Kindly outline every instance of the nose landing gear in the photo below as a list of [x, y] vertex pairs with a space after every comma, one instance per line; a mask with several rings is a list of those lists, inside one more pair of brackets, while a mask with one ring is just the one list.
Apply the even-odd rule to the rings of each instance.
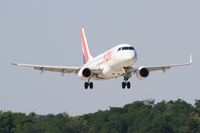
[[129, 82], [122, 82], [122, 89], [125, 89], [127, 86], [127, 89], [130, 89], [131, 85], [131, 83]]
[[129, 78], [128, 77], [124, 77], [124, 81], [122, 83], [122, 89], [125, 89], [127, 86], [127, 89], [130, 89], [131, 85], [130, 81], [129, 83], [128, 80]]

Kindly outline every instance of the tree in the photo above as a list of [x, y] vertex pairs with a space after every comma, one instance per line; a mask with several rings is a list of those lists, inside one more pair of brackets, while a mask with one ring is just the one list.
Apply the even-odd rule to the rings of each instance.
[[179, 99], [175, 101], [163, 101], [159, 103], [155, 104], [150, 104], [147, 102], [141, 101], [137, 101], [120, 108], [112, 107], [108, 110], [104, 111], [99, 111], [95, 113], [81, 116], [71, 117], [66, 113], [61, 113], [56, 115], [52, 114], [44, 115], [39, 115], [33, 112], [28, 115], [23, 113], [1, 112], [0, 110], [0, 133], [64, 133], [126, 133], [162, 133], [200, 133], [200, 119], [199, 115], [200, 111], [200, 101], [196, 99], [195, 107], [180, 99]]

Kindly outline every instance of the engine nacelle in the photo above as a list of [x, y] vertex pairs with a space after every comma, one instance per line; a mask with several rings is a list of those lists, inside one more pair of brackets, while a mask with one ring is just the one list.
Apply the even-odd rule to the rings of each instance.
[[144, 67], [140, 67], [137, 71], [136, 73], [136, 77], [141, 80], [142, 80], [146, 79], [149, 75], [150, 73], [148, 69]]
[[91, 77], [92, 73], [90, 69], [88, 68], [82, 68], [78, 73], [78, 77], [81, 79], [89, 79]]

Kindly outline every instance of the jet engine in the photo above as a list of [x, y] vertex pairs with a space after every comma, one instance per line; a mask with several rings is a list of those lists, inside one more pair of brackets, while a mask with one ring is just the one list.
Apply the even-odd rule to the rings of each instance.
[[146, 79], [149, 75], [150, 73], [148, 69], [144, 67], [140, 67], [136, 72], [136, 77], [141, 80], [142, 80]]
[[90, 69], [88, 68], [82, 68], [78, 73], [78, 77], [81, 79], [89, 79], [91, 77], [92, 73]]

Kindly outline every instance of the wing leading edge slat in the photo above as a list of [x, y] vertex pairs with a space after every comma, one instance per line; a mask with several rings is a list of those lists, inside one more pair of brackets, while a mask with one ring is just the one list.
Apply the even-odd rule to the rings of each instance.
[[25, 67], [31, 67], [35, 70], [39, 70], [43, 72], [44, 71], [56, 72], [65, 73], [73, 73], [77, 74], [81, 68], [79, 67], [62, 66], [54, 66], [42, 65], [38, 65], [24, 64], [18, 64], [12, 63], [12, 65], [20, 66]]
[[[147, 69], [151, 72], [152, 71], [160, 71], [158, 70], [165, 72], [167, 71], [165, 70], [171, 69], [173, 67], [185, 66], [193, 64], [192, 63], [192, 56], [190, 53], [190, 59], [188, 63], [178, 64], [167, 65], [153, 66], [142, 66], [142, 67]], [[127, 69], [127, 73], [128, 72], [136, 73], [140, 67], [136, 68], [130, 67], [125, 69]]]
[[[53, 72], [58, 72], [63, 74], [66, 73], [73, 73], [77, 74], [81, 69], [81, 67], [72, 66], [74, 67], [68, 66], [56, 66], [40, 65], [24, 64], [20, 64], [12, 63], [12, 65], [14, 65], [24, 67], [30, 67], [34, 69], [34, 70], [38, 70], [42, 72], [46, 71]], [[102, 69], [101, 69], [98, 67], [93, 67], [89, 69], [91, 70], [93, 74], [98, 74], [102, 73]]]

